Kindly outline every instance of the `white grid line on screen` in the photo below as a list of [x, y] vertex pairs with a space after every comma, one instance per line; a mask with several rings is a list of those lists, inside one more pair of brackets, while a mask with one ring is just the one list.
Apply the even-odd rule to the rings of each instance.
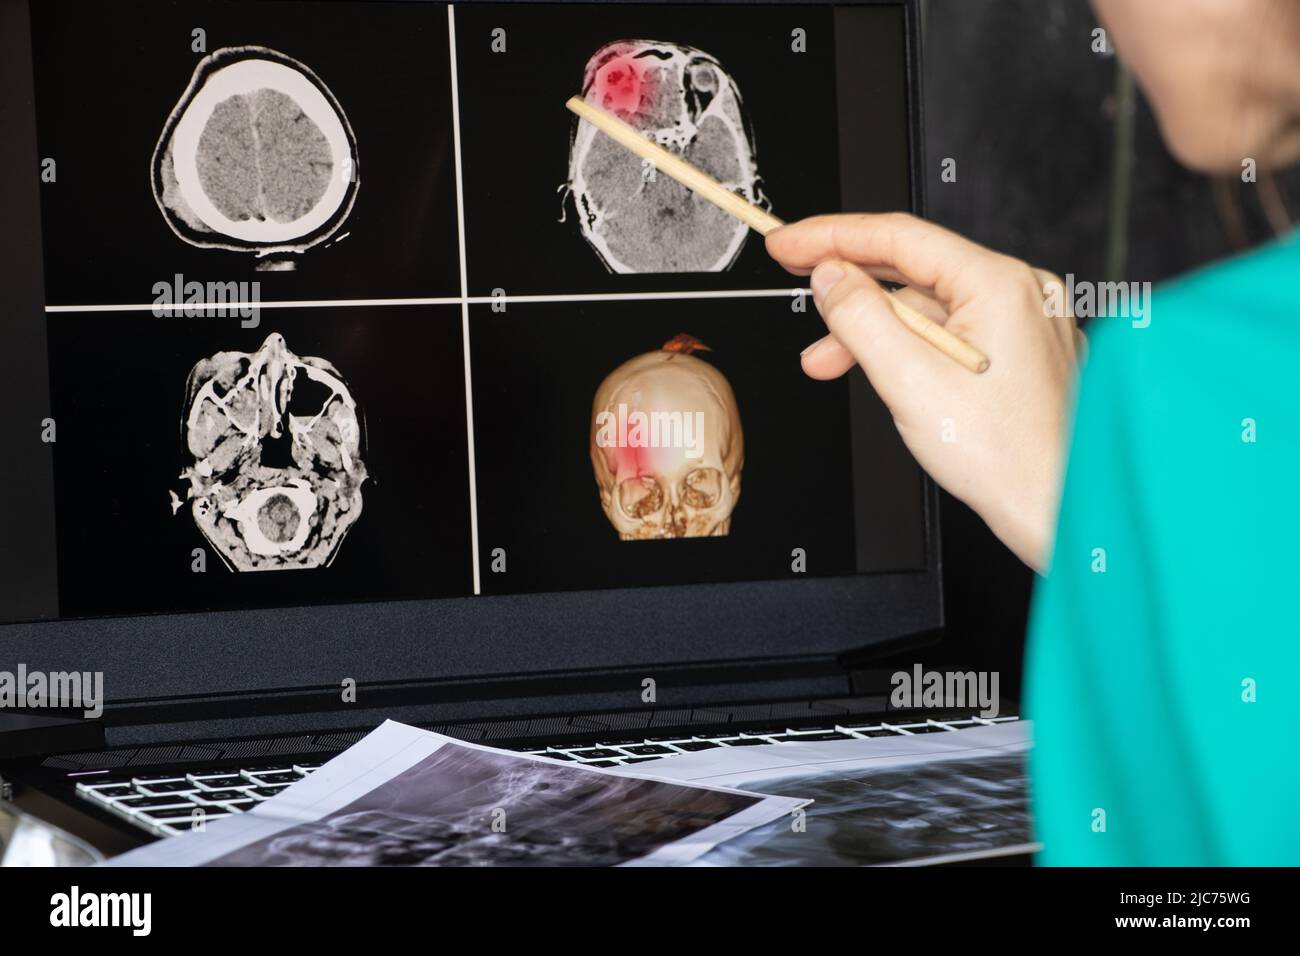
[[468, 470], [473, 594], [478, 596], [481, 592], [474, 419], [467, 273], [459, 93], [454, 5], [447, 4], [452, 117], [459, 254], [460, 302], [462, 327]]
[[460, 295], [417, 297], [190, 302], [182, 303], [44, 304], [46, 314], [151, 312], [157, 315], [179, 314], [197, 317], [217, 311], [223, 314], [252, 309], [337, 308], [370, 307], [459, 306], [461, 311], [466, 415], [473, 595], [481, 594], [472, 366], [470, 342], [470, 306], [489, 305], [504, 308], [511, 304], [579, 303], [690, 300], [730, 300], [750, 298], [798, 298], [811, 295], [807, 287], [588, 293], [469, 295], [458, 69], [457, 65], [455, 4], [447, 4], [447, 13], [458, 240]]
[[116, 304], [45, 305], [46, 313], [158, 311], [163, 312], [245, 309], [366, 307], [449, 305], [495, 305], [579, 302], [759, 298], [791, 298], [810, 295], [809, 288], [792, 288], [778, 289], [690, 290], [650, 292], [549, 294], [486, 296], [469, 296], [320, 300], [296, 300], [241, 302], [231, 301], [207, 303], [199, 302], [166, 305], [150, 303]]

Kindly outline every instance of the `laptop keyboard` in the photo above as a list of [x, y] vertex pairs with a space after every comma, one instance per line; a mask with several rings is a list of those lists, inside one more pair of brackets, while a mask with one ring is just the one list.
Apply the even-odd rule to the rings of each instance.
[[99, 775], [76, 785], [78, 795], [102, 806], [155, 835], [168, 836], [194, 829], [201, 829], [211, 822], [233, 814], [246, 811], [315, 771], [322, 763], [310, 762], [251, 766], [237, 769], [178, 771], [108, 779]]
[[[209, 822], [249, 810], [314, 772], [323, 762], [286, 762], [236, 768], [183, 770], [126, 777], [119, 772], [94, 775], [76, 785], [78, 795], [97, 804], [154, 835], [164, 837], [206, 827]], [[504, 748], [522, 753], [605, 768], [646, 763], [678, 755], [723, 747], [780, 745], [785, 743], [856, 739], [953, 731], [958, 729], [1014, 721], [1016, 717], [981, 718], [973, 717], [954, 720], [928, 720], [921, 722], [855, 724], [683, 736], [631, 737], [580, 744], [560, 744], [540, 748], [535, 745]]]

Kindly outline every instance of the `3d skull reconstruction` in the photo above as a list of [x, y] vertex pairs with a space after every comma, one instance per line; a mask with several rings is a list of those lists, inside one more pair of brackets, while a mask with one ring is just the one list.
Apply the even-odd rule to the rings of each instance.
[[739, 498], [745, 446], [739, 412], [730, 384], [716, 367], [691, 353], [709, 350], [698, 340], [683, 333], [668, 342], [661, 349], [636, 356], [609, 373], [595, 393], [590, 434], [590, 454], [603, 511], [623, 541], [728, 535], [732, 514]]
[[[272, 333], [256, 353], [220, 352], [197, 363], [190, 375], [184, 423], [185, 441], [194, 460], [180, 475], [189, 481], [187, 496], [198, 528], [233, 570], [248, 571], [319, 567], [331, 563], [344, 537], [362, 512], [361, 487], [368, 473], [361, 458], [362, 430], [356, 403], [337, 370], [322, 358], [295, 356], [279, 333]], [[173, 491], [173, 513], [183, 504]]]
[[168, 119], [154, 153], [151, 171], [154, 196], [169, 226], [182, 240], [197, 246], [250, 251], [260, 256], [282, 252], [299, 253], [332, 236], [350, 213], [359, 184], [359, 169], [354, 134], [336, 98], [305, 64], [272, 50], [253, 46], [222, 49], [200, 61], [187, 89]]
[[[625, 150], [584, 120], [578, 120], [571, 145], [568, 186], [573, 197], [583, 235], [607, 267], [615, 273], [719, 272], [731, 267], [746, 240], [747, 227]], [[768, 209], [756, 166], [754, 145], [737, 86], [712, 56], [686, 45], [647, 40], [621, 40], [604, 45], [589, 59], [584, 73], [583, 99], [615, 115], [700, 168], [750, 202]]]

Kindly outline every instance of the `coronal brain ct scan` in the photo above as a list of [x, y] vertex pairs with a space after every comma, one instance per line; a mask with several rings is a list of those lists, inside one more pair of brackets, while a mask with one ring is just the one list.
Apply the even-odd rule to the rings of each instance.
[[[588, 59], [581, 92], [587, 101], [612, 113], [680, 155], [753, 204], [769, 208], [758, 172], [754, 141], [737, 84], [712, 55], [684, 44], [653, 40], [619, 40], [604, 45]], [[747, 227], [613, 142], [584, 120], [577, 121], [571, 151], [569, 182], [583, 235], [604, 264], [614, 273], [715, 272], [729, 269], [747, 238]]]
[[[361, 426], [356, 402], [335, 367], [323, 358], [295, 356], [279, 333], [272, 333], [255, 353], [221, 352], [199, 361], [191, 372], [184, 430], [193, 462], [182, 474], [189, 484], [186, 494], [195, 523], [223, 560], [238, 571], [314, 568], [329, 564], [362, 509], [362, 487], [367, 475], [362, 456]], [[180, 510], [183, 500], [173, 492], [173, 510]]]
[[169, 226], [181, 239], [193, 245], [252, 251], [259, 256], [280, 252], [298, 253], [333, 236], [350, 213], [360, 179], [355, 137], [340, 104], [310, 68], [288, 56], [266, 48], [251, 46], [219, 50], [200, 61], [184, 94], [168, 118], [152, 160], [154, 196]]
[[[798, 352], [826, 333], [806, 286], [770, 258], [761, 237], [565, 107], [578, 97], [702, 170], [737, 196], [788, 221], [843, 208], [889, 211], [911, 207], [906, 16], [898, 5], [435, 3], [213, 0], [199, 8], [155, 0], [130, 5], [52, 0], [28, 5], [31, 62], [30, 133], [42, 172], [28, 214], [42, 262], [26, 276], [35, 305], [7, 330], [26, 420], [43, 423], [40, 447], [14, 452], [26, 495], [17, 533], [45, 545], [46, 561], [25, 561], [32, 588], [23, 601], [0, 595], [0, 622], [464, 598], [493, 602], [507, 595], [909, 573], [927, 568], [926, 485], [862, 375], [821, 383], [802, 374]], [[846, 83], [871, 115], [840, 110]], [[117, 50], [107, 81], [102, 51]]]

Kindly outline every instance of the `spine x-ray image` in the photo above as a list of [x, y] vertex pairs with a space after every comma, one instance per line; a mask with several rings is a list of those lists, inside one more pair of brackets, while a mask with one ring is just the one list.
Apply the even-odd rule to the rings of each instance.
[[[582, 234], [608, 269], [615, 273], [721, 272], [732, 267], [747, 237], [747, 227], [624, 149], [584, 120], [577, 121], [570, 152], [569, 183]], [[736, 83], [711, 55], [682, 44], [648, 40], [619, 40], [599, 48], [586, 65], [582, 90], [585, 101], [613, 114], [714, 177], [750, 202], [768, 209], [758, 172], [753, 138]]]
[[197, 246], [252, 251], [260, 257], [275, 253], [299, 253], [333, 236], [351, 211], [359, 184], [357, 149], [352, 129], [336, 98], [306, 65], [268, 48], [250, 46], [218, 50], [198, 64], [188, 87], [166, 123], [154, 153], [151, 172], [154, 196], [169, 226], [180, 239]]
[[[323, 358], [295, 356], [279, 333], [272, 333], [255, 353], [220, 352], [197, 363], [190, 375], [183, 431], [193, 461], [180, 475], [189, 481], [187, 496], [195, 523], [232, 570], [247, 571], [314, 568], [329, 564], [362, 509], [361, 487], [366, 478], [361, 421], [354, 398], [335, 367]], [[173, 512], [179, 511], [183, 501], [172, 491]]]

